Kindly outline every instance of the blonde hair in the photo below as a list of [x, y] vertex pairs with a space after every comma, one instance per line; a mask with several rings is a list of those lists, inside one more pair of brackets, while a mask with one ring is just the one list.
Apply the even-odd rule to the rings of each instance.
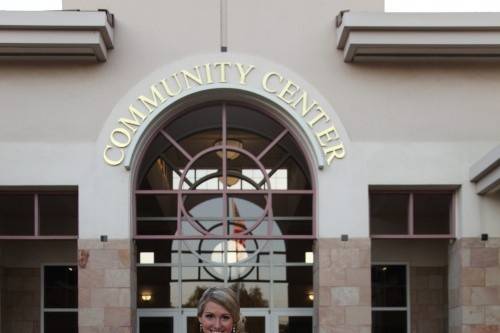
[[202, 295], [198, 303], [197, 312], [198, 317], [201, 317], [207, 303], [212, 302], [217, 304], [221, 306], [225, 309], [230, 313], [233, 320], [233, 324], [236, 328], [236, 332], [240, 333], [244, 333], [244, 318], [240, 314], [240, 307], [239, 302], [235, 293], [232, 289], [228, 288], [217, 287], [213, 287], [206, 290]]

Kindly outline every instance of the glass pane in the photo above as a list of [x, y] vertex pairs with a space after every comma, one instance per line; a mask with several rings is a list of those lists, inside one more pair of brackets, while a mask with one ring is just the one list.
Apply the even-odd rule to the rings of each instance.
[[372, 306], [377, 307], [402, 307], [406, 306], [406, 267], [402, 265], [373, 265], [371, 270], [372, 290]]
[[286, 262], [306, 263], [313, 264], [313, 240], [285, 240], [286, 252], [285, 251], [286, 257]]
[[450, 215], [452, 199], [452, 193], [445, 193], [443, 194], [414, 194], [414, 230], [415, 234], [450, 234]]
[[271, 141], [283, 131], [283, 127], [275, 121], [261, 112], [259, 112], [249, 107], [241, 105], [227, 105], [227, 116], [228, 138], [232, 138], [240, 140], [243, 145], [243, 149], [247, 150], [257, 157], [267, 146]]
[[312, 333], [312, 317], [297, 317], [279, 316], [279, 333], [293, 333], [297, 332], [304, 333]]
[[140, 333], [174, 333], [173, 327], [174, 321], [172, 317], [141, 317], [139, 321], [139, 329]]
[[0, 194], [0, 235], [34, 235], [34, 195], [3, 194]]
[[77, 284], [78, 275], [76, 266], [46, 266], [44, 272], [44, 300], [45, 308], [78, 308], [78, 295]]
[[247, 194], [245, 195], [229, 195], [227, 205], [228, 212], [228, 216], [233, 219], [239, 219], [243, 220], [248, 219], [255, 220], [264, 217], [267, 201], [267, 196], [262, 194]]
[[239, 296], [240, 306], [246, 308], [269, 308], [270, 300], [269, 268], [265, 267], [249, 267], [246, 277], [237, 282], [230, 282], [229, 286], [236, 291], [237, 295]]
[[[189, 268], [183, 268], [182, 298], [182, 306], [188, 308], [196, 308], [199, 300], [205, 290], [211, 287], [224, 287], [224, 283], [218, 281], [214, 279], [210, 279], [202, 267], [191, 267]], [[193, 280], [188, 278], [193, 277]], [[198, 327], [199, 330], [199, 324]]]
[[304, 194], [300, 195], [296, 194], [273, 194], [272, 198], [273, 216], [278, 217], [298, 217], [303, 216], [308, 217], [312, 216], [312, 198], [313, 198], [311, 194]]
[[60, 195], [39, 195], [40, 233], [42, 235], [78, 235], [78, 196], [75, 194], [62, 194]]
[[265, 332], [265, 317], [260, 317], [249, 316], [245, 317], [246, 321], [245, 322], [245, 332]]
[[70, 333], [78, 333], [78, 312], [44, 312], [44, 333], [55, 333], [59, 332]]
[[171, 122], [165, 127], [165, 131], [175, 140], [192, 156], [193, 156], [205, 149], [212, 147], [216, 141], [220, 139], [222, 135], [221, 127], [222, 119], [222, 104], [216, 104], [197, 108], [195, 111], [187, 110], [181, 114], [178, 118]]
[[274, 295], [275, 307], [312, 307], [314, 302], [313, 283], [313, 267], [281, 267], [273, 267], [273, 275], [274, 283], [272, 287]]
[[313, 233], [312, 228], [313, 224], [312, 222], [312, 218], [305, 218], [303, 219], [283, 219], [275, 220], [273, 226], [273, 235], [312, 235]]
[[370, 193], [370, 231], [372, 235], [389, 234], [408, 234], [408, 213], [409, 195], [407, 194], [391, 193]]
[[136, 213], [138, 218], [151, 217], [177, 217], [177, 195], [137, 195], [137, 204]]
[[174, 241], [170, 240], [136, 240], [137, 250], [137, 255], [136, 262], [140, 264], [166, 263], [175, 262], [178, 254], [177, 249], [173, 247]]
[[407, 316], [406, 311], [372, 311], [372, 333], [407, 333]]
[[137, 267], [137, 303], [138, 307], [143, 308], [173, 307], [177, 305], [174, 295], [176, 293], [177, 283], [177, 276], [173, 269], [169, 267]]
[[136, 231], [138, 235], [174, 235], [177, 230], [177, 195], [137, 195], [136, 199], [137, 215], [137, 229]]
[[[308, 164], [302, 153], [300, 144], [289, 134], [288, 134], [276, 145], [263, 157], [261, 161], [267, 170], [274, 170], [278, 169], [286, 171], [286, 189], [312, 189], [309, 174], [310, 174]], [[281, 189], [283, 182], [282, 184], [272, 189]]]

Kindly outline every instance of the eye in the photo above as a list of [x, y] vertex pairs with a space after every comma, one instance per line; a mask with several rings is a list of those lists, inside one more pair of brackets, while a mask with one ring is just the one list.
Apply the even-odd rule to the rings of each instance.
[[209, 313], [206, 313], [205, 316], [207, 319], [212, 319], [213, 318], [213, 314]]
[[231, 316], [227, 315], [223, 315], [222, 318], [222, 320], [227, 321], [231, 320]]

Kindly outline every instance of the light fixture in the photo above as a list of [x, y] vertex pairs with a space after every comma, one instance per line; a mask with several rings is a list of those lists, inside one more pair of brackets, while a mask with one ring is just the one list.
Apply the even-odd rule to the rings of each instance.
[[[228, 147], [239, 148], [239, 149], [243, 148], [243, 144], [240, 140], [236, 139], [228, 139], [227, 138], [226, 143]], [[240, 152], [230, 150], [226, 150], [226, 155], [228, 160], [234, 160], [240, 156]], [[222, 145], [222, 140], [216, 140], [218, 141], [214, 142], [213, 146], [218, 146]], [[216, 153], [222, 160], [223, 156], [223, 152], [221, 151], [217, 151]]]
[[308, 264], [314, 263], [314, 257], [313, 252], [305, 252], [305, 263], [310, 263]]
[[[240, 178], [236, 176], [233, 175], [237, 174], [241, 174], [241, 172], [237, 170], [231, 169], [230, 168], [226, 177], [227, 181], [227, 186], [231, 187], [232, 186], [236, 184], [240, 181]], [[224, 184], [224, 180], [223, 176], [218, 177], [218, 178], [221, 183]]]
[[311, 292], [308, 292], [307, 296], [310, 301], [314, 301], [314, 294], [311, 290]]
[[151, 292], [143, 292], [141, 295], [141, 300], [145, 302], [147, 302], [151, 301], [152, 297], [152, 296]]

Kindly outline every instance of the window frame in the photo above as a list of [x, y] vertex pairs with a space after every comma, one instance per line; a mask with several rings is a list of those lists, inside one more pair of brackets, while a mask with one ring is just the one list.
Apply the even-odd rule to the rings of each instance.
[[[370, 187], [368, 200], [369, 208], [369, 233], [371, 239], [456, 239], [456, 211], [457, 207], [456, 200], [458, 187], [454, 186], [439, 186], [437, 187], [421, 187], [416, 188], [410, 187], [406, 188], [378, 187]], [[408, 195], [408, 209], [407, 224], [408, 232], [404, 234], [373, 234], [371, 230], [372, 229], [371, 196], [374, 194], [404, 194]], [[449, 233], [445, 234], [415, 234], [414, 207], [414, 196], [418, 194], [449, 194], [451, 197], [449, 211], [450, 211], [448, 225], [449, 223]]]
[[63, 189], [59, 190], [55, 189], [46, 190], [42, 189], [38, 190], [4, 190], [0, 189], [0, 195], [28, 195], [32, 196], [34, 209], [33, 230], [34, 230], [32, 235], [0, 235], [0, 240], [77, 240], [79, 231], [79, 208], [78, 206], [76, 226], [77, 233], [74, 235], [40, 235], [40, 210], [39, 195], [76, 195], [77, 205], [79, 205], [79, 196], [77, 188]]
[[[44, 317], [45, 313], [49, 312], [53, 313], [57, 313], [76, 312], [78, 317], [78, 303], [76, 308], [45, 308], [45, 271], [46, 267], [61, 267], [74, 266], [77, 271], [78, 276], [78, 265], [76, 262], [70, 263], [59, 262], [53, 263], [48, 263], [43, 263], [40, 268], [41, 272], [41, 276], [40, 280], [41, 286], [40, 291], [41, 295], [40, 296], [40, 332], [45, 333], [45, 324]], [[77, 299], [78, 297], [78, 280], [77, 282]]]
[[[410, 264], [407, 262], [378, 261], [376, 261], [371, 263], [370, 270], [375, 266], [405, 266], [406, 282], [406, 307], [379, 307], [371, 306], [372, 318], [373, 316], [373, 312], [378, 311], [382, 312], [395, 311], [406, 311], [406, 321], [407, 333], [411, 333], [411, 301], [410, 296], [411, 298], [410, 277]], [[373, 283], [373, 281], [370, 282]]]

